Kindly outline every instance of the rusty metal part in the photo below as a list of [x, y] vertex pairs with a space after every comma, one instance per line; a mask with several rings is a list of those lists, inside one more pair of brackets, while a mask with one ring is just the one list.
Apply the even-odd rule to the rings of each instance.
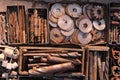
[[92, 28], [92, 23], [89, 18], [84, 18], [80, 20], [79, 23], [79, 30], [84, 33], [88, 33], [92, 30], [93, 26]]
[[104, 10], [102, 6], [98, 5], [94, 5], [92, 9], [90, 10], [92, 10], [91, 13], [92, 17], [95, 19], [102, 19], [104, 15]]
[[78, 36], [79, 30], [77, 29], [75, 29], [70, 41], [72, 42], [70, 43], [79, 44], [80, 44], [80, 43], [77, 36]]
[[73, 72], [69, 73], [65, 73], [59, 74], [60, 73], [53, 75], [56, 77], [79, 77], [84, 76], [82, 73], [78, 72]]
[[120, 55], [120, 51], [114, 50], [112, 50], [112, 55], [114, 59], [119, 59]]
[[91, 11], [91, 10], [93, 7], [93, 5], [89, 4], [86, 6], [86, 10], [87, 16], [91, 19], [92, 18]]
[[102, 30], [104, 30], [106, 28], [105, 21], [106, 20], [102, 19], [98, 21], [94, 20], [93, 23], [94, 28], [101, 31]]
[[55, 57], [48, 55], [47, 59], [49, 63], [50, 62], [55, 63], [59, 63], [70, 62], [70, 60], [58, 57]]
[[53, 23], [57, 23], [58, 21], [58, 19], [54, 17], [51, 13], [51, 11], [49, 11], [49, 20], [53, 22]]
[[95, 50], [94, 55], [93, 59], [94, 57], [93, 62], [94, 60], [93, 67], [93, 80], [97, 80], [97, 52]]
[[68, 31], [72, 30], [74, 27], [74, 22], [70, 16], [66, 15], [62, 15], [58, 20], [58, 24], [59, 28], [63, 30]]
[[66, 8], [66, 13], [72, 17], [74, 18], [78, 18], [82, 13], [82, 9], [79, 4], [73, 3], [74, 4], [69, 4]]
[[82, 63], [79, 59], [71, 60], [63, 58], [57, 57], [55, 57], [48, 55], [47, 60], [48, 62], [57, 63], [61, 63], [70, 62], [78, 65]]
[[120, 76], [120, 67], [118, 66], [113, 66], [112, 69], [112, 74], [116, 77]]
[[103, 36], [103, 32], [101, 31], [96, 30], [92, 30], [91, 32], [92, 36], [92, 41], [98, 40], [99, 39]]
[[78, 39], [80, 43], [84, 45], [90, 43], [92, 39], [92, 37], [91, 33], [85, 33], [79, 32], [78, 35]]
[[[51, 75], [57, 72], [63, 71], [62, 72], [70, 70], [72, 70], [76, 67], [70, 62], [67, 63], [57, 64], [55, 65], [44, 67], [34, 69], [30, 69], [29, 72], [30, 75], [36, 75], [41, 76], [50, 74], [48, 75], [52, 74]], [[68, 68], [68, 66], [69, 66], [69, 67]]]
[[57, 28], [53, 28], [50, 32], [50, 40], [54, 42], [55, 43], [60, 43], [64, 40], [64, 36], [61, 34], [59, 29]]
[[113, 77], [109, 80], [120, 80], [120, 78], [118, 77]]
[[65, 36], [69, 36], [68, 37], [72, 35], [74, 32], [74, 27], [73, 29], [69, 31], [65, 31], [61, 30], [60, 32]]
[[58, 18], [65, 14], [65, 9], [63, 5], [59, 3], [56, 3], [52, 5], [51, 10], [52, 15], [56, 18]]

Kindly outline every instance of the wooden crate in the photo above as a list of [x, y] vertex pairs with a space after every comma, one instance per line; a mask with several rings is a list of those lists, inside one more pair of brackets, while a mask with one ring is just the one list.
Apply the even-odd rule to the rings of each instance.
[[85, 64], [86, 68], [85, 72], [86, 76], [85, 75], [86, 79], [86, 80], [90, 80], [94, 79], [99, 80], [100, 79], [101, 80], [105, 80], [103, 79], [108, 80], [109, 80], [109, 47], [103, 46], [87, 46], [86, 49], [86, 57]]
[[48, 35], [49, 30], [48, 26], [47, 11], [48, 11], [47, 8], [29, 8], [28, 11], [28, 15], [27, 13], [28, 17], [28, 21], [27, 36], [28, 44], [48, 44], [49, 42], [49, 33]]
[[25, 7], [22, 5], [14, 5], [12, 6], [7, 6], [7, 15], [8, 27], [9, 25], [7, 32], [8, 30], [8, 44], [26, 44], [26, 20], [25, 11]]
[[[108, 14], [107, 9], [108, 11], [108, 6], [105, 4], [98, 3], [92, 2], [88, 2], [72, 1], [69, 2], [67, 1], [63, 2], [50, 3], [49, 6], [48, 17], [49, 23], [50, 33], [51, 35], [52, 31], [54, 31], [53, 36], [50, 36], [50, 43], [53, 44], [64, 44], [68, 43], [69, 44], [73, 44], [88, 45], [88, 44], [91, 45], [103, 44], [107, 43], [108, 39], [107, 37], [108, 35]], [[92, 26], [93, 24], [93, 21], [100, 21], [101, 19], [94, 19], [93, 15], [92, 11], [93, 13], [93, 7], [92, 10], [86, 8], [86, 6], [91, 5], [87, 8], [90, 8], [92, 6], [96, 7], [97, 6], [98, 8], [102, 8], [103, 10], [103, 15], [104, 13], [102, 20], [103, 18], [105, 22], [105, 28], [102, 30], [95, 30], [97, 29], [93, 26], [92, 27], [92, 30], [89, 32], [92, 36], [92, 38], [87, 40], [91, 40], [88, 42], [87, 41], [83, 43], [79, 41], [78, 36], [79, 32], [83, 32], [79, 29], [78, 25], [76, 25], [78, 19], [84, 15], [84, 17], [87, 17], [92, 22]], [[56, 17], [56, 13], [55, 16], [53, 11], [52, 13], [52, 8], [53, 10], [52, 6], [56, 5], [54, 4], [60, 4], [64, 7], [65, 13], [64, 12], [62, 16], [65, 15], [69, 16], [73, 21], [74, 25], [74, 33], [71, 34], [73, 35], [69, 35], [69, 36], [65, 34], [70, 34], [72, 33], [69, 33], [73, 31], [71, 30], [72, 31], [62, 28], [66, 26], [64, 26], [61, 28], [58, 23], [58, 22], [61, 17], [60, 15], [60, 17]], [[67, 9], [66, 7], [71, 4], [76, 5], [76, 4], [80, 6], [82, 10], [82, 12], [80, 16], [78, 17], [73, 17], [69, 14], [68, 13], [66, 10]], [[90, 13], [92, 14], [86, 14], [87, 12]], [[98, 38], [99, 33], [101, 36]], [[85, 10], [90, 10], [90, 12], [88, 11]], [[61, 6], [60, 8], [62, 8]], [[83, 35], [85, 35], [84, 33]], [[56, 11], [57, 13], [57, 10]], [[97, 15], [97, 12], [96, 13]], [[55, 29], [57, 30], [54, 30]], [[54, 38], [56, 39], [53, 39]]]
[[[55, 57], [65, 59], [67, 59], [73, 62], [73, 64], [75, 60], [79, 60], [80, 61], [80, 65], [77, 65], [75, 69], [73, 70], [63, 72], [62, 71], [58, 72], [57, 72], [53, 74], [52, 73], [47, 75], [42, 75], [43, 78], [43, 76], [50, 77], [56, 77], [54, 76], [61, 77], [68, 77], [68, 75], [63, 75], [61, 74], [66, 74], [66, 72], [69, 72], [67, 73], [71, 74], [71, 76], [75, 73], [76, 75], [76, 72], [79, 76], [77, 77], [79, 77], [81, 76], [79, 75], [84, 76], [83, 73], [84, 75], [84, 51], [85, 53], [84, 49], [77, 45], [54, 45], [50, 46], [41, 46], [43, 47], [37, 46], [22, 46], [19, 48], [20, 52], [19, 67], [19, 74], [22, 75], [29, 75], [27, 76], [32, 75], [27, 72], [31, 69], [30, 66], [30, 65], [29, 66], [29, 67], [28, 69], [28, 64], [30, 64], [30, 63], [27, 61], [37, 56], [38, 58], [38, 56], [42, 58], [40, 59], [44, 61], [48, 56], [54, 57], [53, 58]], [[47, 65], [47, 63], [46, 65], [47, 61], [44, 66], [44, 63], [43, 66], [41, 60], [40, 62], [38, 61], [40, 64], [41, 62], [41, 66], [39, 66], [39, 68], [53, 66], [58, 64], [58, 65], [62, 63], [57, 63], [57, 64], [53, 62], [54, 63], [50, 63], [50, 65]], [[58, 75], [57, 74], [57, 73], [63, 73]], [[35, 76], [40, 76], [41, 78], [41, 75], [37, 75]], [[72, 54], [73, 52], [73, 56]], [[74, 54], [75, 52], [75, 56]], [[79, 64], [78, 62], [77, 64]], [[49, 61], [48, 63], [49, 64]]]

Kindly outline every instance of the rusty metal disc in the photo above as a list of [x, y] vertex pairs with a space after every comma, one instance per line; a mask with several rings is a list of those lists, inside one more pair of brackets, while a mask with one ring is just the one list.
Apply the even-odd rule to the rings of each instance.
[[55, 23], [59, 22], [58, 21], [58, 19], [54, 17], [51, 13], [51, 11], [49, 11], [49, 20]]
[[71, 37], [71, 43], [77, 44], [81, 44], [80, 43], [78, 40], [78, 36], [79, 30], [77, 29], [75, 29], [72, 36]]
[[50, 32], [50, 40], [55, 43], [60, 43], [64, 40], [64, 36], [63, 36], [58, 28], [53, 28]]
[[73, 3], [75, 4], [69, 4], [66, 8], [66, 13], [72, 17], [77, 18], [82, 14], [82, 9], [79, 4]]
[[49, 23], [51, 27], [57, 27], [57, 24], [49, 20]]
[[112, 69], [112, 74], [116, 77], [120, 76], [120, 67], [118, 66], [113, 66]]
[[51, 10], [52, 15], [56, 18], [58, 18], [63, 15], [65, 14], [65, 9], [63, 5], [59, 3], [56, 3], [52, 5]]
[[91, 10], [93, 6], [90, 4], [89, 3], [86, 7], [86, 11], [87, 15], [90, 19], [92, 18], [91, 11]]
[[61, 16], [58, 20], [58, 24], [59, 28], [63, 30], [68, 31], [72, 30], [74, 27], [74, 23], [72, 19], [67, 15], [65, 15]]
[[94, 20], [96, 21], [93, 21], [93, 25], [95, 29], [100, 30], [104, 30], [106, 28], [105, 21], [106, 20], [102, 19], [98, 21]]
[[85, 33], [79, 32], [78, 35], [78, 39], [81, 44], [87, 44], [91, 42], [92, 38], [92, 34], [90, 33]]
[[74, 27], [73, 29], [69, 31], [65, 31], [61, 30], [60, 32], [65, 36], [71, 36], [73, 34], [74, 30]]
[[92, 29], [92, 22], [89, 20], [91, 19], [85, 18], [81, 20], [80, 20], [79, 24], [79, 28], [81, 32], [85, 33], [89, 33]]

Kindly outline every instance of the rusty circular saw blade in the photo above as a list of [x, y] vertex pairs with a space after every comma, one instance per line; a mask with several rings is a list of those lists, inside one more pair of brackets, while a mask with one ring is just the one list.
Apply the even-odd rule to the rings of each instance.
[[64, 36], [63, 36], [58, 28], [53, 28], [50, 32], [50, 40], [54, 42], [55, 43], [60, 43], [64, 40]]
[[85, 18], [81, 20], [80, 19], [79, 26], [79, 30], [84, 33], [89, 33], [92, 29], [92, 22], [89, 20], [91, 19]]
[[74, 27], [74, 23], [72, 19], [67, 15], [65, 15], [61, 16], [58, 20], [58, 24], [59, 28], [63, 30], [68, 31], [72, 30]]
[[93, 23], [94, 28], [98, 30], [104, 30], [106, 28], [105, 21], [106, 20], [102, 19], [98, 21], [94, 20]]
[[74, 18], [78, 18], [82, 13], [82, 9], [79, 4], [75, 3], [71, 4], [69, 4], [66, 8], [66, 13], [72, 17]]
[[71, 36], [73, 34], [74, 30], [74, 27], [73, 29], [69, 31], [65, 31], [61, 30], [60, 32], [65, 36]]
[[92, 34], [90, 33], [85, 33], [79, 32], [78, 35], [78, 39], [81, 44], [87, 44], [91, 42], [92, 38]]
[[63, 15], [65, 14], [65, 9], [62, 4], [58, 3], [54, 3], [56, 4], [53, 4], [51, 8], [51, 12], [54, 17], [58, 18]]

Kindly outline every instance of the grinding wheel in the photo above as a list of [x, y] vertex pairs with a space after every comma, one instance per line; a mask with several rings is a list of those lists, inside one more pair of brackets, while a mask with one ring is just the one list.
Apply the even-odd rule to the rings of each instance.
[[58, 24], [59, 28], [63, 30], [68, 31], [72, 30], [74, 27], [74, 23], [72, 19], [67, 15], [65, 15], [61, 16], [58, 20]]
[[106, 26], [105, 24], [105, 20], [104, 19], [97, 21], [95, 21], [97, 20], [93, 21], [93, 26], [96, 28], [94, 29], [100, 30], [104, 30]]
[[56, 3], [52, 5], [51, 10], [52, 15], [56, 18], [58, 18], [65, 14], [65, 9], [62, 4], [58, 3]]
[[55, 43], [60, 43], [64, 40], [64, 36], [63, 36], [58, 28], [53, 28], [50, 32], [50, 40], [54, 42]]
[[69, 4], [66, 8], [66, 13], [72, 17], [77, 18], [82, 14], [82, 9], [79, 4], [73, 3], [75, 4]]

